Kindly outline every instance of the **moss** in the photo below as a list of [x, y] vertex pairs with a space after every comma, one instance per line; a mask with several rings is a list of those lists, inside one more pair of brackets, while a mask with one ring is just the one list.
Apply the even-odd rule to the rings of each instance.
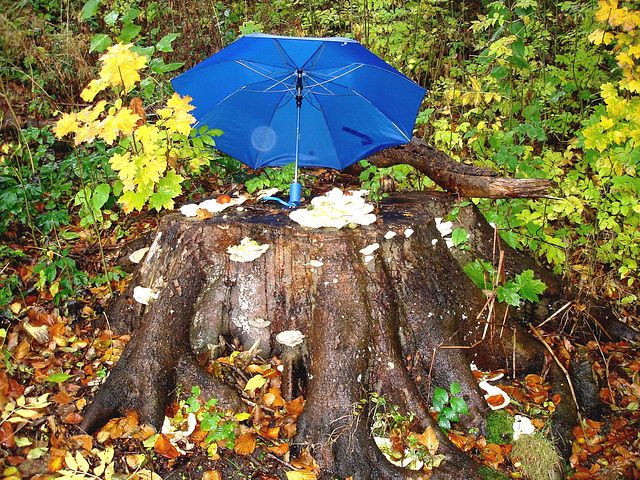
[[513, 424], [514, 420], [513, 417], [503, 410], [491, 411], [487, 418], [487, 443], [491, 443], [500, 445], [513, 443]]
[[519, 466], [525, 478], [529, 480], [559, 480], [563, 478], [562, 471], [562, 460], [553, 442], [546, 437], [542, 432], [537, 431], [533, 434], [529, 435], [523, 435], [514, 443], [511, 453], [511, 458], [515, 466]]
[[510, 477], [503, 473], [499, 471], [486, 466], [482, 466], [479, 470], [479, 474], [481, 475], [484, 480], [510, 480]]

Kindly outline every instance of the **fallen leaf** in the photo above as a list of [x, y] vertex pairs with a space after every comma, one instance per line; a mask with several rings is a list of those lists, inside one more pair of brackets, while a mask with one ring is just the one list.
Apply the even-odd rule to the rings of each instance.
[[55, 394], [53, 398], [56, 403], [58, 404], [65, 405], [70, 403], [74, 400], [66, 393], [67, 392], [61, 391], [56, 394]]
[[295, 471], [286, 471], [287, 480], [316, 480], [317, 476], [311, 471], [305, 470], [299, 470]]
[[83, 417], [77, 412], [72, 412], [72, 413], [66, 416], [64, 422], [73, 425], [77, 425], [81, 423], [83, 419]]
[[255, 436], [249, 433], [247, 433], [235, 438], [233, 450], [240, 455], [247, 455], [252, 454], [255, 449], [256, 444], [256, 440]]
[[205, 471], [202, 476], [202, 480], [222, 480], [222, 477], [220, 473], [216, 470], [212, 470], [208, 471]]
[[278, 456], [281, 456], [285, 454], [289, 451], [289, 446], [286, 442], [275, 446], [269, 447], [268, 446], [268, 450]]
[[13, 429], [9, 422], [5, 422], [0, 425], [0, 444], [8, 448], [12, 448], [15, 447], [15, 441]]
[[177, 449], [164, 434], [160, 434], [157, 439], [154, 445], [156, 452], [165, 457], [171, 459], [175, 459], [180, 456], [180, 454]]
[[416, 437], [418, 443], [426, 447], [429, 452], [432, 456], [436, 454], [439, 446], [439, 441], [435, 431], [432, 426], [428, 426], [422, 434]]
[[196, 215], [199, 220], [203, 220], [208, 219], [213, 217], [212, 213], [208, 210], [202, 208], [198, 208], [196, 211]]
[[87, 451], [91, 451], [93, 442], [92, 437], [88, 435], [77, 435], [69, 438], [69, 443], [76, 446], [80, 447]]
[[304, 400], [302, 396], [300, 396], [290, 402], [286, 402], [286, 409], [287, 413], [295, 417], [299, 416], [302, 412], [304, 408]]

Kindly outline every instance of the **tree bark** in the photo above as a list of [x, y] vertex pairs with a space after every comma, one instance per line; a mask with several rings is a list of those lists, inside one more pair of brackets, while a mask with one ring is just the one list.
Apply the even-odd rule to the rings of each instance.
[[511, 178], [497, 177], [496, 173], [489, 169], [467, 165], [456, 161], [441, 151], [415, 138], [410, 143], [382, 150], [366, 158], [371, 164], [381, 168], [402, 164], [410, 165], [433, 180], [437, 185], [449, 192], [456, 193], [463, 197], [478, 198], [537, 198], [549, 196], [549, 191], [552, 181], [547, 179]]
[[[484, 429], [484, 418], [489, 409], [470, 369], [469, 360], [486, 369], [505, 368], [522, 373], [541, 370], [545, 348], [513, 323], [502, 329], [502, 313], [489, 317], [484, 307], [486, 300], [465, 274], [436, 227], [434, 213], [456, 197], [440, 194], [382, 205], [375, 225], [350, 229], [308, 229], [291, 222], [284, 211], [275, 213], [254, 206], [202, 221], [171, 214], [161, 220], [154, 243], [123, 295], [113, 302], [107, 313], [111, 327], [118, 331], [133, 331], [132, 339], [84, 415], [81, 427], [92, 432], [117, 412], [136, 408], [142, 420], [160, 428], [170, 394], [179, 383], [186, 389], [198, 383], [206, 396], [218, 398], [223, 406], [242, 411], [242, 402], [233, 389], [209, 377], [194, 359], [221, 335], [238, 338], [247, 349], [257, 342], [266, 356], [283, 353], [274, 336], [285, 330], [300, 330], [305, 336], [302, 358], [306, 404], [298, 423], [295, 444], [312, 446], [315, 458], [326, 474], [357, 479], [421, 477], [419, 473], [404, 470], [390, 464], [376, 447], [366, 413], [355, 416], [353, 408], [374, 391], [405, 411], [415, 413], [419, 429], [434, 426], [447, 461], [433, 471], [432, 479], [479, 478], [478, 465], [454, 446], [434, 423], [428, 409], [434, 387], [448, 388], [452, 382], [460, 383], [470, 414], [460, 419], [463, 427]], [[231, 262], [226, 247], [239, 244], [245, 236], [270, 246], [265, 255], [249, 263]], [[566, 384], [559, 376], [554, 387], [562, 396], [560, 438], [568, 438], [576, 411]], [[132, 300], [135, 286], [151, 287], [158, 295], [147, 308]], [[380, 245], [369, 260], [359, 250], [376, 242]], [[488, 321], [491, 335], [483, 335]], [[315, 268], [310, 260], [323, 262]]]

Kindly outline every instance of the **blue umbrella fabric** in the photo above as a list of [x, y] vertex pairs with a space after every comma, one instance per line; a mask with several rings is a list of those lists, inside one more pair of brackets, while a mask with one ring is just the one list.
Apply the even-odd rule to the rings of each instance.
[[263, 34], [251, 34], [242, 37], [227, 47], [172, 80], [175, 92], [192, 97], [197, 128], [203, 125], [225, 132], [216, 140], [216, 148], [253, 168], [280, 166], [295, 162], [297, 166], [344, 168], [384, 148], [410, 142], [415, 121], [425, 90], [376, 56], [355, 40], [344, 38], [289, 37]]

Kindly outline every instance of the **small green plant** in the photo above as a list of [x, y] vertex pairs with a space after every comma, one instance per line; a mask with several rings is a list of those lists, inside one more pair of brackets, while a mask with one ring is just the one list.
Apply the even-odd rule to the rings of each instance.
[[236, 417], [232, 420], [228, 419], [223, 411], [218, 410], [216, 407], [218, 403], [218, 399], [210, 399], [204, 406], [199, 402], [200, 390], [200, 386], [193, 386], [191, 391], [192, 395], [185, 400], [185, 412], [196, 414], [197, 419], [201, 422], [200, 427], [202, 431], [209, 432], [204, 441], [213, 447], [218, 442], [223, 442], [227, 448], [233, 448], [235, 437], [235, 431], [238, 424], [238, 418]]
[[461, 390], [460, 383], [454, 382], [450, 385], [449, 392], [439, 387], [435, 388], [432, 399], [432, 404], [433, 408], [438, 414], [438, 425], [444, 430], [451, 430], [452, 426], [452, 422], [459, 422], [459, 414], [469, 414], [465, 400], [456, 396]]
[[490, 263], [476, 258], [476, 260], [468, 264], [463, 268], [465, 272], [480, 289], [487, 295], [487, 292], [494, 292], [498, 301], [503, 302], [512, 306], [519, 306], [521, 301], [525, 300], [533, 302], [539, 302], [538, 295], [544, 292], [546, 285], [541, 281], [534, 278], [534, 274], [532, 270], [526, 270], [519, 274], [515, 275], [514, 279], [505, 280], [498, 278], [495, 271]]
[[[245, 181], [246, 190], [250, 193], [263, 189], [274, 188], [278, 188], [278, 191], [286, 191], [289, 189], [289, 185], [294, 181], [295, 173], [295, 165], [293, 162], [282, 167], [266, 167], [261, 174]], [[304, 185], [303, 179], [300, 179], [300, 183]]]

